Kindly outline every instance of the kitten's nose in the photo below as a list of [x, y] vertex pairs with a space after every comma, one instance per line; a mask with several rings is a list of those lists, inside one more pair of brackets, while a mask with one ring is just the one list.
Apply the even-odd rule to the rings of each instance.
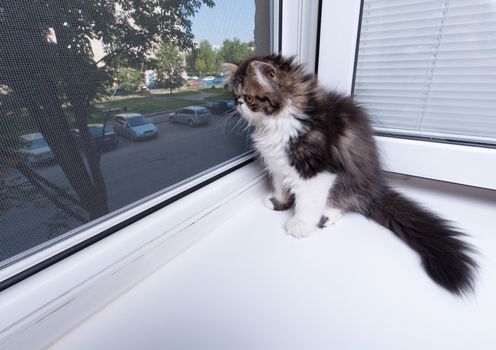
[[235, 100], [236, 104], [236, 105], [240, 105], [244, 103], [243, 102], [241, 98], [239, 98]]

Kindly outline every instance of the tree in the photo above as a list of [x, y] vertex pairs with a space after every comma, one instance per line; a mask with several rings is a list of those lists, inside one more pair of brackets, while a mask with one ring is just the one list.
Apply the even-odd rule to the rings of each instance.
[[198, 74], [196, 70], [195, 64], [197, 56], [197, 48], [195, 47], [190, 50], [190, 51], [186, 53], [185, 57], [186, 65], [186, 71], [189, 77], [190, 76], [196, 75]]
[[204, 40], [205, 41], [201, 41], [198, 47], [191, 50], [187, 57], [187, 68], [190, 74], [194, 74], [202, 76], [209, 75], [213, 75], [217, 72], [219, 67], [218, 63], [216, 59], [216, 53], [213, 49], [211, 45], [208, 41]]
[[173, 90], [180, 87], [185, 83], [182, 75], [184, 71], [183, 59], [179, 51], [176, 46], [170, 43], [165, 43], [165, 42], [160, 45], [156, 55], [155, 65], [157, 74], [157, 86], [169, 89], [171, 95]]
[[[116, 67], [124, 65], [142, 70], [151, 58], [147, 54], [162, 41], [173, 42], [183, 51], [192, 47], [191, 18], [202, 5], [213, 6], [213, 0], [176, 0], [172, 2], [165, 0], [75, 0], [69, 1], [49, 0], [25, 1], [3, 0], [0, 4], [0, 38], [2, 45], [0, 52], [0, 83], [20, 101], [21, 108], [29, 117], [37, 129], [42, 133], [75, 193], [79, 204], [87, 213], [86, 221], [95, 219], [109, 212], [105, 183], [100, 166], [100, 153], [93, 147], [87, 125], [92, 108], [92, 102], [112, 80], [112, 73]], [[71, 126], [66, 117], [68, 109], [73, 114], [75, 126], [80, 130], [84, 158], [71, 133]], [[99, 62], [95, 62], [92, 47], [92, 39], [104, 42], [106, 56]], [[0, 123], [4, 123], [3, 116]]]
[[234, 63], [238, 63], [244, 60], [250, 56], [250, 51], [249, 47], [247, 43], [241, 43], [240, 40], [236, 38], [232, 40], [224, 40], [223, 45], [219, 52], [219, 57], [222, 62]]
[[120, 67], [116, 69], [115, 80], [119, 87], [119, 89], [128, 94], [136, 91], [140, 89], [143, 84], [143, 73], [139, 70], [131, 68], [125, 67]]

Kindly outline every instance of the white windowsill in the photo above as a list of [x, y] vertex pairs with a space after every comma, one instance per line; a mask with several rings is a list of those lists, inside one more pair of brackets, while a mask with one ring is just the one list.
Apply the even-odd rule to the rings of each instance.
[[212, 232], [216, 227], [243, 207], [243, 203], [259, 196], [261, 187], [256, 185], [263, 182], [265, 175], [260, 167], [252, 163], [235, 171], [151, 214], [128, 226], [106, 238], [20, 282], [0, 293], [0, 349], [35, 349], [42, 348], [74, 327], [196, 242]]
[[435, 285], [425, 274], [416, 255], [388, 231], [358, 215], [348, 214], [334, 226], [301, 241], [286, 236], [282, 227], [290, 212], [272, 212], [262, 206], [260, 198], [264, 190], [264, 182], [258, 182], [240, 196], [250, 195], [230, 209], [236, 215], [221, 216], [208, 236], [146, 278], [51, 345], [56, 349], [326, 349], [495, 349], [496, 299], [496, 238], [494, 234], [496, 206], [496, 192], [396, 175], [392, 183], [401, 191], [453, 221], [470, 235], [469, 239], [481, 252], [479, 259], [481, 268], [476, 295], [463, 299], [451, 295]]

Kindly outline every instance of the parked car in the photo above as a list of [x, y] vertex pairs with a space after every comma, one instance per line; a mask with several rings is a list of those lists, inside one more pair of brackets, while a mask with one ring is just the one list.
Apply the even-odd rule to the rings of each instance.
[[118, 114], [113, 117], [114, 130], [117, 134], [135, 141], [147, 139], [154, 138], [158, 136], [158, 129], [149, 119], [144, 116], [140, 114], [134, 113], [121, 113], [123, 114]]
[[207, 76], [202, 79], [204, 81], [211, 81], [215, 79], [215, 77], [211, 76]]
[[54, 157], [53, 153], [43, 137], [41, 133], [33, 133], [20, 136], [20, 140], [22, 144], [22, 146], [14, 151], [21, 159], [29, 165], [40, 165], [47, 162], [52, 161]]
[[205, 107], [197, 106], [188, 106], [190, 107], [181, 108], [170, 114], [169, 119], [171, 123], [177, 123], [186, 124], [190, 126], [205, 125], [210, 122], [211, 115], [209, 111]]
[[233, 100], [219, 100], [207, 105], [207, 107], [212, 113], [217, 114], [221, 114], [225, 112], [233, 110], [235, 108], [235, 104]]
[[224, 78], [222, 77], [216, 77], [216, 78], [208, 82], [214, 85], [219, 85], [224, 83]]
[[[88, 130], [91, 138], [91, 142], [96, 149], [102, 152], [112, 150], [117, 148], [119, 142], [117, 136], [114, 131], [112, 124], [107, 124], [104, 129], [103, 124], [88, 124]], [[82, 140], [79, 129], [74, 129], [73, 134], [75, 138], [77, 143], [81, 146], [82, 144]]]
[[188, 87], [197, 86], [201, 86], [202, 84], [202, 82], [198, 81], [190, 81], [192, 82], [188, 82], [187, 85]]

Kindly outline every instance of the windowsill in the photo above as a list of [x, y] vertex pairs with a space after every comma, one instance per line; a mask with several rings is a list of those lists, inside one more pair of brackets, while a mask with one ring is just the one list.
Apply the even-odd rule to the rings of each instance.
[[[335, 225], [304, 240], [297, 240], [285, 235], [283, 228], [290, 212], [273, 212], [263, 207], [257, 195], [241, 203], [237, 214], [219, 222], [213, 232], [105, 307], [53, 344], [53, 349], [162, 349], [414, 349], [495, 349], [496, 335], [493, 329], [496, 322], [496, 239], [494, 232], [496, 192], [394, 175], [393, 184], [403, 192], [453, 221], [470, 235], [469, 239], [481, 252], [479, 259], [481, 269], [476, 294], [465, 299], [455, 297], [434, 284], [424, 272], [416, 255], [388, 231], [358, 215], [348, 214]], [[263, 183], [256, 185], [260, 194]]]

